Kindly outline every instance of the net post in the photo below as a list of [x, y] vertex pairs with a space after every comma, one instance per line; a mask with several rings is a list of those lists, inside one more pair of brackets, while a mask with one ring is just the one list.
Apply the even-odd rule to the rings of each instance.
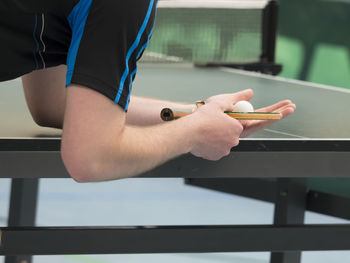
[[262, 34], [263, 32], [262, 41], [262, 53], [260, 57], [261, 62], [266, 62], [273, 63], [275, 60], [275, 53], [277, 33], [278, 21], [278, 13], [279, 5], [278, 0], [271, 0], [263, 10], [262, 25]]

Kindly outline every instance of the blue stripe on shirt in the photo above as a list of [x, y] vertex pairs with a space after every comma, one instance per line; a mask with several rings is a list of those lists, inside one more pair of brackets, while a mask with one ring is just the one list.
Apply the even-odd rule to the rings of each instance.
[[[128, 108], [129, 102], [130, 100], [131, 88], [133, 77], [136, 74], [137, 70], [137, 65], [136, 68], [131, 74], [130, 76], [129, 91], [129, 92], [127, 100], [127, 103], [124, 109], [126, 111]], [[148, 45], [151, 37], [154, 30], [154, 25], [153, 27], [148, 37], [148, 38], [147, 42], [143, 45], [139, 52], [137, 56], [137, 60], [139, 59], [143, 51]]]
[[127, 53], [126, 60], [126, 67], [122, 76], [117, 95], [114, 102], [118, 103], [120, 99], [121, 95], [123, 91], [125, 82], [129, 74], [129, 60], [131, 56], [138, 46], [141, 38], [147, 25], [150, 18], [151, 14], [153, 8], [154, 0], [151, 0], [148, 9], [146, 16], [136, 38], [136, 39]]
[[76, 5], [71, 12], [68, 17], [68, 21], [72, 30], [72, 38], [67, 58], [67, 67], [66, 86], [70, 85], [73, 74], [75, 65], [79, 47], [84, 32], [85, 26], [90, 9], [93, 0], [80, 0]]
[[132, 80], [137, 71], [137, 65], [136, 68], [130, 75], [129, 91], [129, 92], [125, 108], [124, 107], [125, 112], [128, 108], [129, 103], [130, 99], [131, 92]]
[[[138, 60], [140, 57], [142, 53], [148, 45], [151, 37], [153, 33], [155, 27], [154, 24], [155, 26], [155, 21], [154, 21], [152, 29], [148, 37], [147, 42], [143, 45], [138, 54], [136, 58]], [[155, 11], [155, 18], [157, 14], [157, 8]]]

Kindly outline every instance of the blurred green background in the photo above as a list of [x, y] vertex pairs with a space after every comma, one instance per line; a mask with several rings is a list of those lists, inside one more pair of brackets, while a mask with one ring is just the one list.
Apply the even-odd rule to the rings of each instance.
[[326, 84], [350, 89], [350, 0], [280, 0], [279, 23], [279, 31], [276, 54], [276, 61], [283, 64], [283, 70], [280, 75], [284, 77], [310, 81], [318, 83]]
[[[317, 83], [326, 84], [350, 89], [350, 0], [279, 0], [279, 10], [278, 33], [276, 55], [276, 62], [283, 64], [283, 70], [280, 75], [284, 77], [309, 81]], [[261, 53], [261, 31], [262, 9], [245, 9], [211, 8], [183, 9], [178, 8], [158, 8], [158, 14], [155, 32], [150, 45], [147, 49], [150, 61], [159, 59], [148, 52], [163, 54], [167, 56], [182, 58], [187, 61], [202, 62], [217, 62], [221, 63], [230, 62], [242, 63], [257, 61]]]

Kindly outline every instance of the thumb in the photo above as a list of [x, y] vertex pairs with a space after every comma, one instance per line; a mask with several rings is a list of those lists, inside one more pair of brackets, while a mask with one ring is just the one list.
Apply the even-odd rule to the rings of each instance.
[[245, 89], [247, 90], [243, 90], [236, 93], [232, 94], [232, 103], [235, 104], [239, 101], [246, 100], [244, 101], [249, 101], [253, 96], [254, 94], [252, 89]]

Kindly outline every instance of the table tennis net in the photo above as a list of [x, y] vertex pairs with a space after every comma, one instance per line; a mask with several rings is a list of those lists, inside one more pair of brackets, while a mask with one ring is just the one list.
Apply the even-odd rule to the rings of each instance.
[[159, 0], [158, 5], [154, 32], [149, 45], [143, 55], [141, 62], [171, 62], [175, 63], [182, 62], [209, 63], [243, 63], [259, 61], [262, 48], [262, 22], [263, 10], [268, 1], [260, 0], [245, 0], [241, 1], [233, 0], [204, 0], [200, 1], [182, 0]]

